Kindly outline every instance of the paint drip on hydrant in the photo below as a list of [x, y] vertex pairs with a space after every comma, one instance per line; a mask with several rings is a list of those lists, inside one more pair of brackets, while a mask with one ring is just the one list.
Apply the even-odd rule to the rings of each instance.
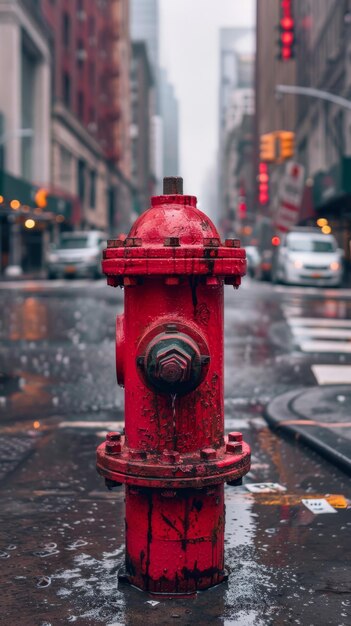
[[238, 431], [224, 437], [223, 304], [224, 285], [239, 286], [246, 269], [245, 253], [237, 239], [229, 239], [222, 243], [215, 227], [208, 217], [197, 208], [195, 196], [183, 195], [181, 178], [165, 178], [163, 195], [151, 198], [151, 207], [138, 218], [127, 235], [109, 241], [103, 256], [102, 266], [109, 285], [124, 287], [124, 314], [116, 317], [116, 362], [118, 383], [125, 388], [125, 433], [111, 432], [97, 450], [97, 468], [109, 487], [125, 484], [126, 559], [123, 579], [149, 593], [188, 595], [226, 580], [224, 560], [225, 507], [224, 502], [224, 482], [236, 486], [250, 469], [250, 449]]

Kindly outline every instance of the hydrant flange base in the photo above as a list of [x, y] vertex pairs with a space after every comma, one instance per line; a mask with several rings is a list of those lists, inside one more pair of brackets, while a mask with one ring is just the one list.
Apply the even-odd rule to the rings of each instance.
[[[242, 442], [242, 451], [235, 454], [226, 452], [229, 444], [226, 437], [224, 446], [216, 450], [204, 450], [197, 453], [179, 455], [179, 460], [168, 462], [162, 455], [143, 452], [131, 454], [137, 457], [140, 453], [140, 458], [131, 458], [130, 452], [124, 444], [123, 437], [121, 441], [122, 447], [120, 454], [112, 455], [106, 452], [106, 443], [102, 443], [97, 449], [97, 469], [100, 474], [109, 480], [121, 483], [146, 487], [182, 489], [191, 487], [198, 488], [236, 480], [245, 475], [250, 470], [250, 449], [247, 443]], [[216, 458], [206, 458], [211, 456]]]

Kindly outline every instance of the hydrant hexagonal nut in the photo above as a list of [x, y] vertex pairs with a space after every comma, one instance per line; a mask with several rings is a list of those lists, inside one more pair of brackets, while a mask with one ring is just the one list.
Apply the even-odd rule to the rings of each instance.
[[157, 336], [147, 347], [145, 357], [143, 357], [143, 374], [151, 386], [156, 388], [165, 393], [174, 394], [182, 394], [187, 393], [197, 387], [201, 381], [204, 364], [201, 359], [200, 350], [196, 342], [189, 336], [177, 331], [170, 333], [166, 331]]
[[167, 382], [172, 383], [189, 380], [191, 371], [192, 358], [190, 354], [181, 353], [177, 348], [172, 348], [162, 355], [161, 357], [156, 353], [156, 368], [155, 375]]

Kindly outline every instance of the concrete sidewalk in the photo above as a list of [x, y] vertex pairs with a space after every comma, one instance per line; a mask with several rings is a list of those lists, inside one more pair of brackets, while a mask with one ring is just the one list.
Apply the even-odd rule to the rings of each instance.
[[306, 444], [346, 472], [351, 474], [351, 385], [330, 385], [330, 386], [302, 388], [280, 395], [268, 404], [264, 412], [266, 420], [273, 429], [283, 432]]

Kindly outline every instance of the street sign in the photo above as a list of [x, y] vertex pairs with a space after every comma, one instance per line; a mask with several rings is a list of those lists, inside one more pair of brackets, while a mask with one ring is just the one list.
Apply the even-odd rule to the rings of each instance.
[[298, 221], [301, 202], [304, 184], [305, 174], [305, 168], [301, 165], [290, 160], [286, 165], [284, 174], [281, 180], [278, 192], [278, 206], [275, 218], [275, 226], [277, 231], [286, 232], [290, 230]]

